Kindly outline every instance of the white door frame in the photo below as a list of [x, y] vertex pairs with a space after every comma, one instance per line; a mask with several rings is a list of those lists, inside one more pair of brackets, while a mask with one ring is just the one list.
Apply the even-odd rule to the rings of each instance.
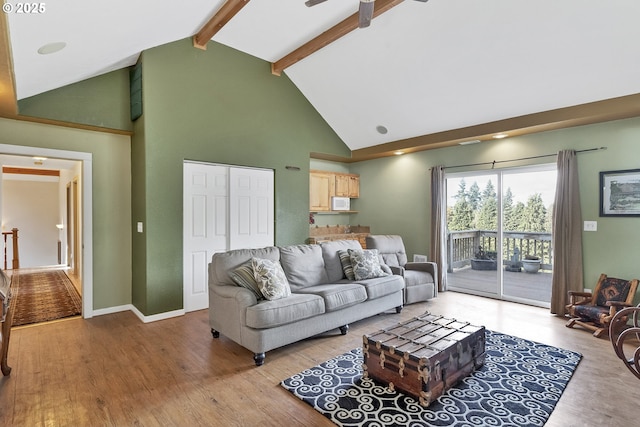
[[6, 154], [28, 156], [41, 156], [81, 161], [82, 165], [82, 262], [81, 268], [82, 298], [82, 312], [83, 318], [93, 318], [93, 258], [92, 195], [92, 153], [22, 146], [0, 144], [0, 153]]

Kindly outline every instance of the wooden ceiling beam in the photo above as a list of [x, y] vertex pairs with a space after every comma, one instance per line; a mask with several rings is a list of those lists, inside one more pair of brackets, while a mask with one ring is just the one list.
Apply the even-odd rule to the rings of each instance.
[[7, 17], [7, 13], [0, 13], [0, 116], [7, 118], [14, 118], [18, 112], [17, 100], [10, 44]]
[[[272, 74], [279, 76], [285, 69], [307, 57], [337, 40], [345, 35], [358, 28], [359, 20], [359, 15], [358, 12], [350, 16], [336, 25], [298, 48], [277, 61], [271, 64], [271, 68]], [[405, 0], [375, 0], [374, 18], [389, 10], [393, 7], [403, 2]]]
[[227, 0], [218, 11], [193, 37], [193, 43], [194, 47], [205, 50], [207, 44], [217, 32], [223, 28], [243, 7], [247, 5], [250, 0]]
[[353, 150], [351, 158], [341, 160], [345, 162], [354, 162], [392, 156], [397, 152], [409, 153], [457, 145], [461, 142], [473, 140], [488, 141], [493, 140], [493, 136], [499, 133], [506, 133], [509, 137], [513, 137], [548, 131], [635, 117], [640, 117], [640, 93], [598, 101], [505, 119], [487, 123], [409, 138], [360, 149]]

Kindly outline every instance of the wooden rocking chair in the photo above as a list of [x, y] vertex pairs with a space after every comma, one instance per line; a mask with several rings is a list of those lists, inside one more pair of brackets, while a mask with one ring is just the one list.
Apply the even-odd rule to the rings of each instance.
[[575, 325], [594, 331], [593, 335], [598, 338], [604, 333], [608, 333], [610, 326], [614, 330], [628, 321], [626, 316], [615, 317], [615, 325], [612, 325], [612, 320], [618, 311], [626, 307], [631, 307], [638, 285], [638, 279], [627, 280], [607, 277], [605, 274], [601, 274], [593, 293], [568, 291], [569, 301], [566, 310], [571, 318], [565, 326], [571, 328]]
[[616, 313], [611, 323], [612, 326], [617, 323], [617, 317], [623, 317], [628, 318], [630, 315], [632, 319], [630, 327], [626, 328], [618, 335], [616, 330], [610, 329], [609, 333], [611, 342], [617, 355], [624, 363], [627, 368], [640, 380], [640, 345], [629, 355], [625, 354], [625, 341], [627, 340], [628, 346], [636, 346], [640, 340], [640, 305], [638, 306], [625, 308]]

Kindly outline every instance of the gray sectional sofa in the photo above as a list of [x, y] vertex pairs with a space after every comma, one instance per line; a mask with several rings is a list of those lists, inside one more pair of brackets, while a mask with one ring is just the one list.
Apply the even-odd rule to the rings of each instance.
[[[267, 351], [337, 328], [345, 335], [348, 329], [348, 324], [392, 309], [399, 313], [403, 305], [404, 279], [400, 276], [391, 274], [359, 280], [347, 280], [339, 251], [362, 251], [359, 241], [343, 240], [317, 244], [233, 250], [214, 254], [209, 265], [209, 315], [211, 330], [215, 339], [222, 334], [253, 352], [256, 366], [262, 365]], [[253, 260], [268, 260], [282, 267], [291, 292], [285, 297], [272, 300], [261, 299], [259, 293], [238, 284], [238, 275]]]

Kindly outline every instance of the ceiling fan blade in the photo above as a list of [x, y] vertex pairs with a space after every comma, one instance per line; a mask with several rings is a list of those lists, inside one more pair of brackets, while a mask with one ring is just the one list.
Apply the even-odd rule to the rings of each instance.
[[374, 4], [375, 0], [360, 0], [359, 11], [359, 28], [365, 28], [369, 26], [373, 17], [374, 11]]
[[326, 1], [327, 0], [307, 0], [305, 3], [306, 6], [309, 7], [319, 4]]

